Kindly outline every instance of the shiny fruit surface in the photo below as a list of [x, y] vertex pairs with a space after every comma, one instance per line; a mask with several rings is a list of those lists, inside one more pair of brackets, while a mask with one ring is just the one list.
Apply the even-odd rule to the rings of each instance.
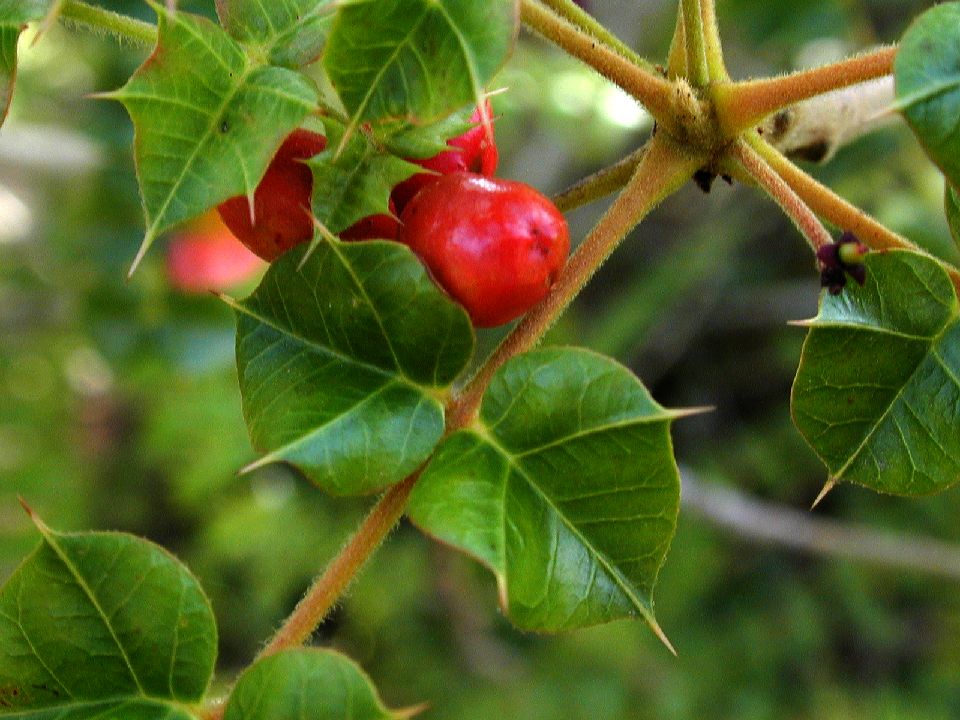
[[526, 184], [469, 173], [457, 173], [441, 177], [418, 193], [402, 212], [399, 240], [411, 247], [429, 269], [437, 283], [452, 297], [464, 306], [476, 327], [493, 327], [513, 320], [526, 312], [546, 295], [566, 261], [569, 248], [569, 235], [565, 218], [546, 197]]

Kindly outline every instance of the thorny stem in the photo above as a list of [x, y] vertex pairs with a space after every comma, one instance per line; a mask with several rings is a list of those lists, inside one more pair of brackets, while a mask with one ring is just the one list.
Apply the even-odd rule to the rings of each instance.
[[704, 162], [705, 158], [687, 154], [670, 140], [658, 134], [650, 143], [644, 156], [627, 185], [570, 259], [547, 297], [525, 315], [514, 329], [500, 344], [458, 395], [448, 409], [449, 422], [459, 427], [468, 424], [476, 412], [483, 394], [496, 371], [510, 358], [533, 347], [632, 228], [636, 226], [656, 205], [686, 182]]
[[657, 121], [673, 127], [676, 113], [673, 101], [674, 90], [673, 84], [654, 72], [640, 67], [608, 48], [586, 32], [582, 31], [535, 0], [522, 0], [521, 18], [530, 28], [557, 45], [571, 55], [585, 62], [602, 75], [616, 84], [646, 107]]
[[[904, 249], [929, 256], [926, 252], [902, 236], [890, 230], [870, 216], [835, 193], [799, 168], [763, 139], [753, 134], [746, 139], [753, 148], [814, 212], [841, 229], [853, 232], [858, 238], [873, 250]], [[944, 266], [956, 288], [960, 291], [960, 270], [940, 260], [936, 259]]]
[[113, 35], [119, 39], [128, 41], [134, 44], [145, 46], [154, 46], [157, 41], [157, 29], [155, 25], [97, 7], [88, 4], [79, 0], [64, 0], [60, 8], [59, 17], [70, 23]]
[[683, 17], [686, 54], [687, 76], [692, 85], [702, 87], [708, 85], [710, 78], [706, 55], [706, 49], [700, 4], [700, 0], [681, 0], [680, 11]]
[[890, 74], [893, 70], [893, 63], [897, 50], [896, 46], [888, 46], [835, 63], [817, 68], [772, 78], [727, 84], [716, 88], [714, 95], [717, 113], [726, 136], [733, 137], [755, 126], [771, 113], [811, 97]]
[[635, 64], [642, 67], [651, 72], [655, 71], [654, 66], [613, 34], [601, 23], [571, 0], [540, 0], [543, 4], [552, 9], [556, 14], [582, 29], [610, 48]]
[[781, 207], [807, 240], [815, 252], [820, 248], [833, 242], [832, 237], [816, 215], [781, 176], [771, 167], [769, 163], [743, 140], [739, 140], [730, 147], [730, 153], [748, 175], [760, 185]]
[[574, 185], [552, 197], [551, 201], [562, 212], [567, 212], [610, 194], [624, 187], [632, 176], [647, 149], [645, 144], [617, 162], [582, 179]]

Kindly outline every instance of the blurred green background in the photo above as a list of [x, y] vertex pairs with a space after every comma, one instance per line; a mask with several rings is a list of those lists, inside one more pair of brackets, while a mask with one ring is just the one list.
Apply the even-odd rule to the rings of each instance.
[[[23, 60], [10, 118], [0, 133], [0, 573], [5, 577], [38, 540], [15, 498], [20, 494], [56, 529], [123, 529], [163, 543], [190, 566], [209, 593], [221, 625], [221, 681], [244, 666], [356, 524], [372, 500], [333, 501], [281, 465], [238, 478], [237, 470], [255, 457], [245, 434], [233, 362], [233, 323], [230, 311], [213, 296], [178, 294], [167, 281], [161, 240], [129, 283], [124, 277], [142, 236], [142, 220], [131, 155], [132, 126], [119, 104], [87, 97], [120, 86], [145, 57], [144, 51], [56, 27], [32, 47], [22, 44]], [[401, 525], [318, 634], [316, 641], [342, 649], [364, 665], [392, 707], [431, 701], [426, 717], [438, 720], [700, 718], [960, 718], [960, 608], [956, 580], [755, 543], [687, 506], [655, 595], [660, 622], [680, 653], [675, 659], [639, 623], [619, 623], [554, 638], [521, 634], [501, 619], [493, 579], [480, 568]], [[675, 425], [678, 458], [702, 482], [803, 511], [824, 484], [825, 472], [789, 422], [788, 396], [804, 333], [786, 322], [815, 314], [819, 281], [806, 245], [769, 200], [746, 188], [717, 183], [709, 196], [688, 186], [634, 232], [551, 334], [550, 342], [591, 346], [632, 366], [665, 406], [713, 405], [716, 411]], [[503, 175], [555, 192], [638, 146], [650, 133], [649, 118], [629, 99], [544, 43], [525, 35], [498, 83], [508, 90], [494, 99]], [[735, 78], [788, 70], [898, 38], [912, 17], [933, 3], [897, 0], [720, 0], [719, 9], [729, 67]], [[942, 212], [942, 181], [903, 126], [894, 125], [850, 145], [814, 174], [895, 229], [956, 261]], [[960, 544], [958, 492], [910, 502], [842, 485], [825, 500], [814, 516]], [[673, 2], [594, 0], [590, 7], [614, 32], [653, 59], [663, 58], [673, 24]], [[603, 208], [601, 202], [570, 214], [573, 236], [581, 239]], [[149, 18], [144, 2], [103, 2], [106, 7]], [[183, 8], [211, 15], [212, 2], [181, 2]], [[485, 331], [480, 346], [490, 347], [499, 334]]]

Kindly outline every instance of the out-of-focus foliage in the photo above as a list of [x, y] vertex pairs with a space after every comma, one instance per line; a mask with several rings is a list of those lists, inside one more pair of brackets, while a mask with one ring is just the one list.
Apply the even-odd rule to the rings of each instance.
[[[222, 678], [245, 664], [356, 524], [369, 500], [331, 500], [281, 465], [238, 477], [237, 470], [256, 458], [244, 431], [234, 360], [233, 314], [213, 296], [179, 296], [165, 281], [162, 237], [129, 283], [124, 277], [144, 231], [131, 154], [132, 129], [120, 105], [87, 99], [85, 94], [119, 88], [144, 58], [143, 51], [55, 28], [32, 48], [24, 35], [16, 96], [0, 140], [0, 563], [6, 577], [37, 540], [15, 497], [21, 494], [57, 529], [126, 529], [169, 547], [195, 572], [211, 598], [220, 627]], [[357, 659], [392, 708], [430, 699], [432, 719], [606, 720], [781, 717], [838, 720], [852, 717], [933, 720], [960, 716], [957, 590], [949, 581], [774, 550], [722, 533], [682, 507], [677, 535], [657, 585], [656, 616], [681, 655], [670, 657], [640, 623], [620, 622], [553, 638], [518, 633], [500, 618], [490, 575], [403, 525], [383, 547], [316, 639]], [[785, 321], [814, 316], [819, 283], [810, 253], [772, 203], [743, 188], [716, 183], [710, 196], [688, 187], [645, 222], [607, 264], [551, 335], [551, 342], [585, 344], [632, 366], [664, 407], [714, 405], [717, 411], [675, 426], [677, 455], [705, 479], [800, 508], [807, 507], [824, 481], [823, 469], [789, 421], [788, 395], [804, 335]], [[524, 35], [513, 60], [493, 83], [510, 89], [493, 99], [502, 163], [500, 173], [554, 192], [641, 143], [650, 124], [636, 105], [545, 44]], [[834, 58], [841, 52], [895, 39], [929, 2], [882, 0], [779, 2], [727, 0], [719, 6], [730, 71], [736, 78]], [[885, 129], [844, 149], [815, 175], [892, 227], [950, 259], [959, 257], [943, 216], [943, 181], [904, 126]], [[845, 486], [828, 496], [818, 514], [957, 541], [960, 494], [906, 502]], [[664, 52], [672, 29], [673, 3], [594, 0], [591, 8], [612, 30], [645, 53]], [[602, 208], [589, 207], [571, 214], [571, 237], [581, 238]], [[109, 7], [151, 18], [147, 5], [129, 0]], [[213, 2], [180, 4], [213, 17]], [[499, 333], [485, 330], [478, 341], [489, 348]]]

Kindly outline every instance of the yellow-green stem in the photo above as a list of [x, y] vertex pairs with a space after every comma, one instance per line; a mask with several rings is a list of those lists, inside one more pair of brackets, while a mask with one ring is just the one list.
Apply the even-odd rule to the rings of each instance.
[[673, 79], [680, 77], [685, 77], [687, 73], [686, 46], [683, 11], [681, 6], [678, 10], [675, 27], [668, 54], [667, 65], [667, 74], [668, 78]]
[[59, 16], [62, 20], [97, 31], [103, 32], [113, 35], [119, 39], [143, 46], [154, 46], [157, 41], [157, 29], [155, 25], [97, 7], [78, 0], [64, 0], [59, 11]]
[[787, 75], [759, 80], [725, 84], [717, 88], [714, 93], [717, 114], [724, 134], [728, 137], [734, 137], [754, 127], [770, 114], [808, 98], [862, 82], [891, 74], [897, 47], [889, 46], [828, 65]]
[[715, 0], [700, 0], [701, 10], [701, 22], [703, 29], [705, 55], [709, 76], [712, 83], [730, 80], [724, 63], [718, 23], [717, 21]]
[[646, 144], [612, 165], [584, 178], [569, 188], [555, 195], [551, 199], [555, 206], [562, 212], [566, 212], [606, 196], [622, 188], [630, 179], [646, 151]]
[[704, 87], [708, 85], [710, 80], [707, 62], [705, 37], [699, 0], [682, 0], [680, 9], [684, 22], [684, 33], [686, 52], [687, 77], [692, 85], [698, 87]]
[[579, 59], [616, 84], [643, 104], [657, 121], [673, 127], [675, 114], [673, 99], [674, 89], [672, 84], [654, 72], [640, 67], [608, 48], [590, 35], [582, 31], [535, 0], [522, 0], [521, 18], [530, 28], [557, 45], [571, 55]]
[[613, 50], [632, 62], [654, 73], [655, 69], [652, 63], [643, 58], [621, 40], [611, 33], [605, 26], [584, 10], [572, 0], [540, 0], [543, 4], [547, 6], [560, 16], [582, 29]]

